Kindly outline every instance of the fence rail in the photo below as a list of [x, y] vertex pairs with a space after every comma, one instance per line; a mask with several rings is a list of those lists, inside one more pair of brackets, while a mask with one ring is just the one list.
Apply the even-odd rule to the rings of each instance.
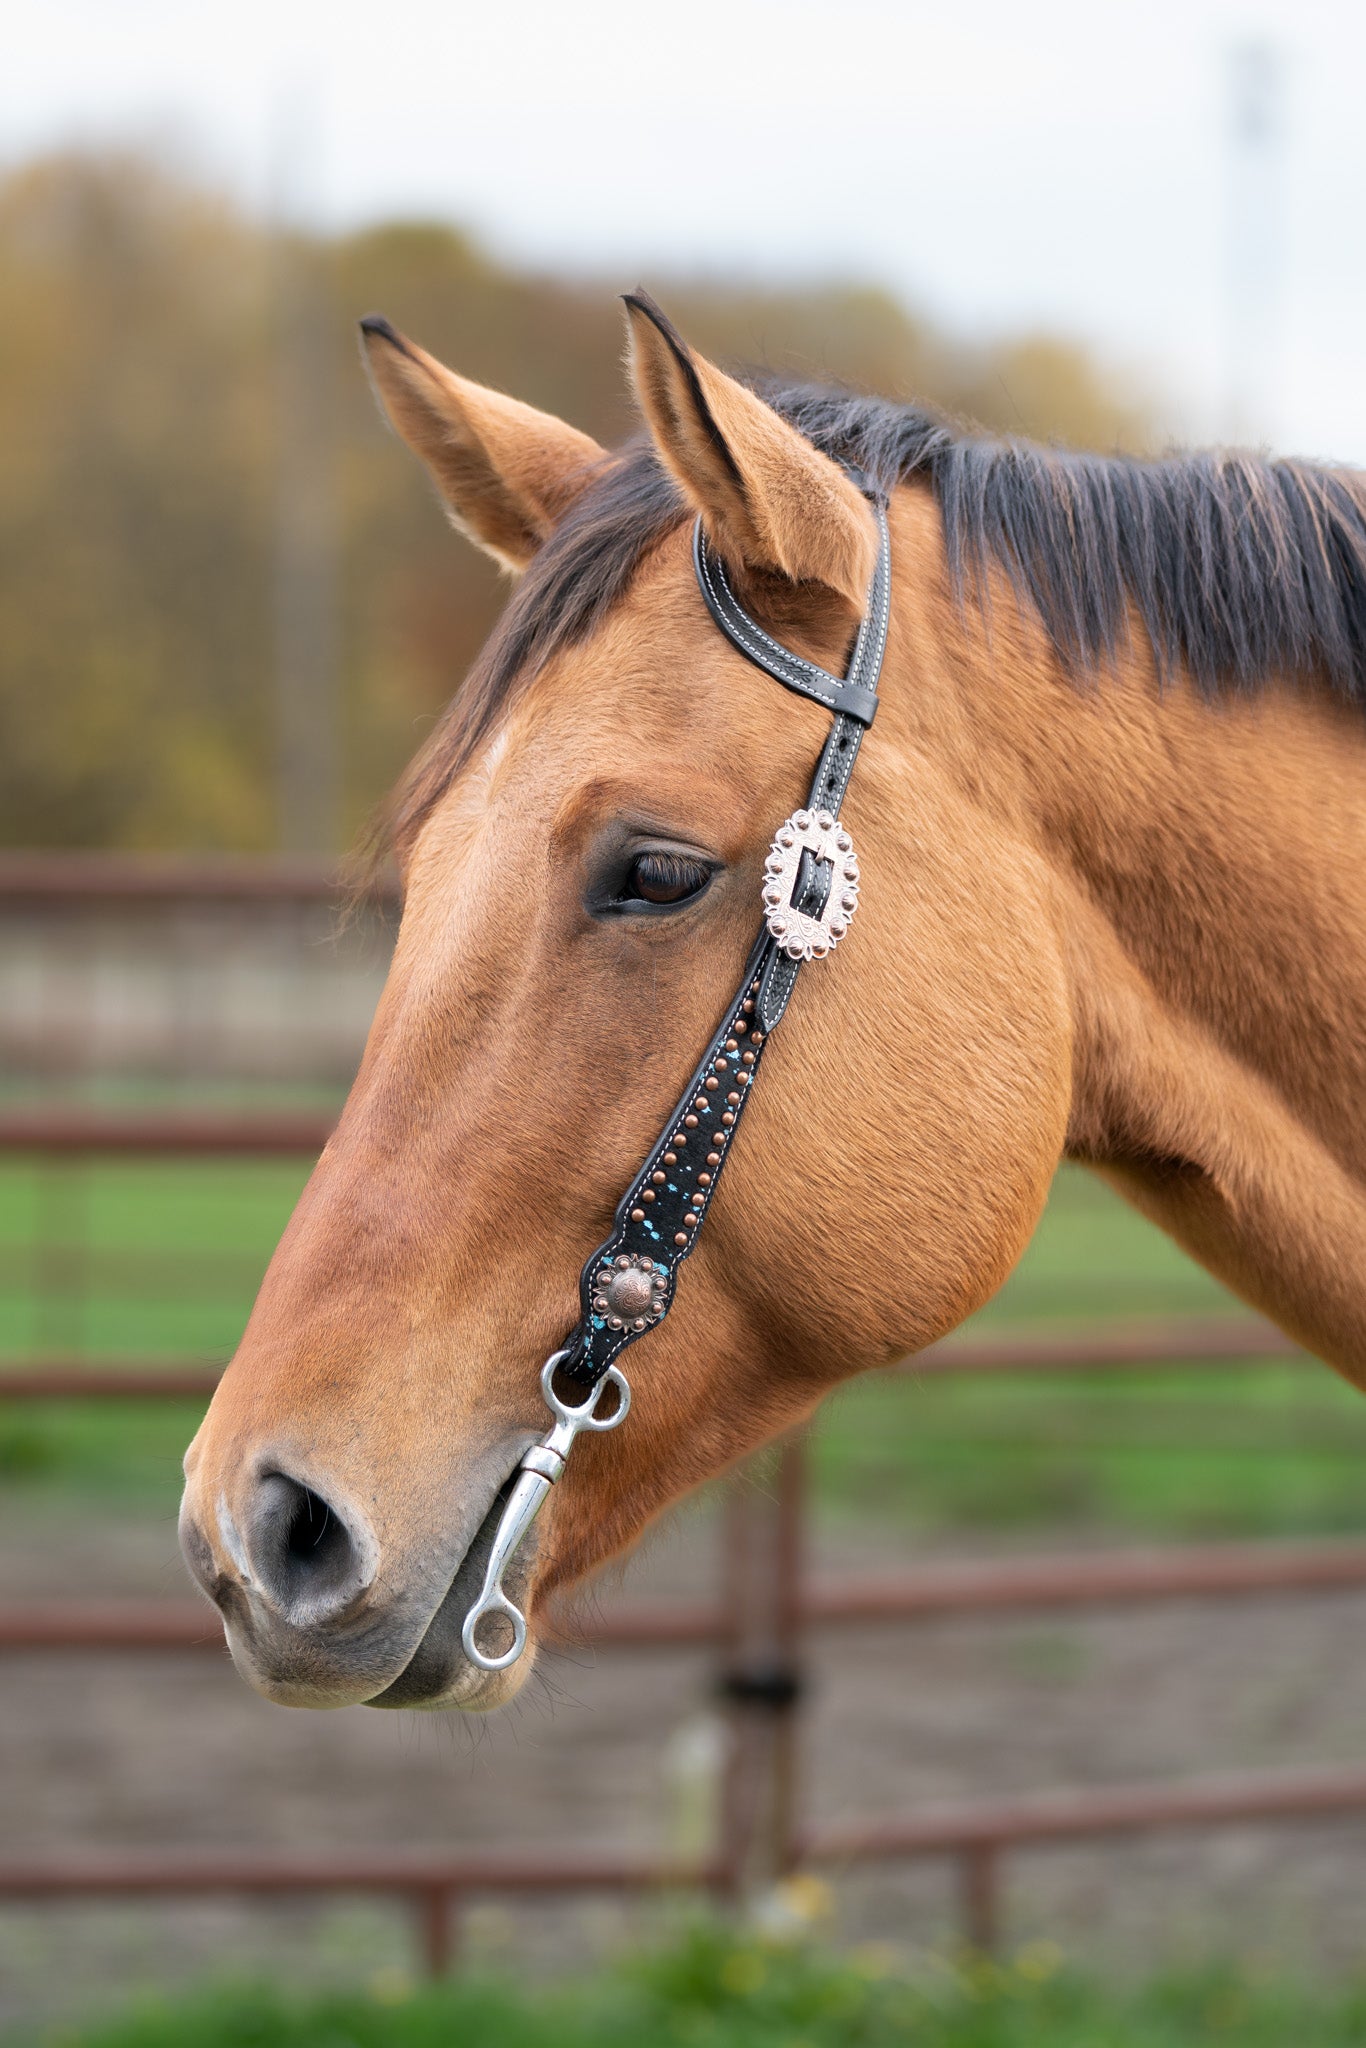
[[0, 1860], [0, 1896], [32, 1903], [151, 1896], [346, 1894], [397, 1897], [413, 1912], [424, 1965], [431, 1976], [444, 1975], [455, 1955], [457, 1907], [470, 1895], [606, 1891], [633, 1893], [670, 1888], [726, 1890], [731, 1875], [723, 1863], [672, 1864], [655, 1857], [545, 1853], [517, 1859], [463, 1858], [405, 1852], [359, 1854], [343, 1851], [271, 1858], [247, 1853], [120, 1852], [112, 1855], [84, 1853], [45, 1858]]
[[1221, 1826], [1366, 1816], [1366, 1770], [1334, 1769], [1293, 1772], [1260, 1771], [1173, 1783], [1158, 1782], [1064, 1790], [1009, 1799], [927, 1807], [915, 1814], [814, 1830], [794, 1845], [799, 1859], [825, 1865], [940, 1855], [956, 1856], [961, 1868], [964, 1933], [981, 1952], [992, 1953], [999, 1941], [999, 1863], [1004, 1851], [1117, 1836]]
[[122, 1113], [81, 1107], [0, 1110], [0, 1152], [53, 1156], [214, 1156], [301, 1157], [321, 1152], [336, 1123], [335, 1111], [131, 1111]]
[[[1122, 1370], [1159, 1373], [1195, 1365], [1241, 1365], [1251, 1361], [1304, 1361], [1305, 1353], [1278, 1330], [1248, 1315], [1223, 1318], [1139, 1320], [1118, 1328], [1066, 1326], [1026, 1333], [1001, 1332], [946, 1339], [888, 1369], [894, 1374], [923, 1377]], [[58, 1358], [18, 1368], [0, 1368], [0, 1400], [210, 1398], [222, 1369], [183, 1363], [119, 1362], [103, 1367]]]
[[[327, 1894], [389, 1895], [405, 1900], [415, 1914], [425, 1966], [435, 1976], [448, 1969], [456, 1943], [455, 1912], [469, 1895], [601, 1890], [635, 1893], [675, 1889], [734, 1893], [740, 1873], [728, 1854], [689, 1864], [650, 1856], [546, 1852], [521, 1858], [453, 1857], [431, 1853], [339, 1851], [269, 1857], [251, 1853], [142, 1851], [0, 1859], [0, 1895], [29, 1903], [143, 1896]], [[1146, 1783], [1088, 1788], [926, 1807], [914, 1815], [814, 1830], [793, 1839], [792, 1863], [827, 1868], [894, 1859], [950, 1858], [959, 1864], [963, 1932], [973, 1947], [990, 1954], [1000, 1943], [1000, 1861], [1005, 1852], [1155, 1832], [1366, 1817], [1366, 1770], [1331, 1770], [1226, 1774], [1174, 1784]]]
[[[119, 901], [192, 909], [222, 903], [304, 903], [345, 905], [353, 894], [353, 878], [333, 863], [305, 856], [286, 859], [231, 855], [197, 857], [112, 854], [4, 852], [0, 854], [0, 906], [38, 907], [47, 912]], [[396, 877], [386, 872], [365, 890], [368, 899], [394, 906], [400, 897]]]
[[[893, 1576], [850, 1577], [801, 1587], [792, 1616], [801, 1629], [929, 1621], [969, 1614], [993, 1614], [1312, 1591], [1366, 1590], [1366, 1542], [1232, 1544], [944, 1563], [914, 1568]], [[221, 1622], [201, 1600], [115, 1600], [12, 1603], [0, 1606], [0, 1651], [223, 1649]], [[724, 1643], [732, 1623], [723, 1603], [674, 1601], [630, 1602], [604, 1612], [579, 1613], [564, 1605], [548, 1617], [549, 1640], [568, 1646], [671, 1647]]]

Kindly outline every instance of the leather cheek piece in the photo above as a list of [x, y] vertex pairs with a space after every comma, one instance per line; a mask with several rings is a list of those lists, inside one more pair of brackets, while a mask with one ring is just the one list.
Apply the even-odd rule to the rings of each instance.
[[[584, 1264], [580, 1279], [581, 1322], [569, 1340], [563, 1372], [591, 1389], [626, 1346], [663, 1320], [674, 1298], [679, 1267], [695, 1245], [760, 1067], [769, 1035], [784, 1014], [804, 962], [781, 951], [765, 925], [751, 951], [742, 980], [667, 1123], [617, 1206], [612, 1232]], [[715, 622], [742, 654], [785, 687], [825, 705], [835, 715], [807, 799], [808, 810], [838, 815], [865, 731], [873, 719], [888, 627], [890, 592], [890, 544], [884, 500], [874, 498], [880, 550], [867, 605], [844, 678], [836, 677], [781, 646], [738, 604], [720, 560], [711, 553], [699, 518], [692, 547], [699, 589]], [[804, 854], [793, 894], [794, 908], [819, 918], [834, 881], [829, 862]]]

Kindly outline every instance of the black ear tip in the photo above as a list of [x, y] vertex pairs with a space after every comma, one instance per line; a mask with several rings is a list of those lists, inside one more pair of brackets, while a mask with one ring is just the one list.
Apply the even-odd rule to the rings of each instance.
[[405, 354], [408, 352], [403, 338], [384, 315], [377, 313], [371, 313], [362, 317], [358, 323], [362, 335], [368, 339], [376, 338], [381, 339]]
[[676, 355], [685, 359], [691, 354], [682, 336], [651, 294], [642, 286], [637, 286], [634, 291], [622, 294], [622, 299], [629, 311], [642, 313], [664, 338]]

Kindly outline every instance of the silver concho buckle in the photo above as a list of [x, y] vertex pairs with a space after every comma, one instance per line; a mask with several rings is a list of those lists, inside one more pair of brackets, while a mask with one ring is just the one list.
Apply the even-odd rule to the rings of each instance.
[[[845, 933], [857, 906], [859, 870], [850, 834], [830, 812], [799, 809], [778, 831], [765, 861], [765, 877], [762, 897], [767, 927], [782, 952], [792, 959], [822, 958], [836, 946]], [[793, 900], [801, 872], [804, 852], [832, 867], [832, 880], [821, 912], [813, 916], [795, 907]]]

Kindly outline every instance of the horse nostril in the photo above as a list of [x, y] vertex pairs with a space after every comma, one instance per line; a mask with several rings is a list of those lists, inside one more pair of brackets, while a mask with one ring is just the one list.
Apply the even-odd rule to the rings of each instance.
[[330, 1611], [343, 1604], [365, 1583], [362, 1556], [350, 1530], [335, 1508], [319, 1493], [285, 1474], [276, 1471], [262, 1477], [251, 1521], [249, 1547], [252, 1563], [263, 1590], [280, 1610]]

